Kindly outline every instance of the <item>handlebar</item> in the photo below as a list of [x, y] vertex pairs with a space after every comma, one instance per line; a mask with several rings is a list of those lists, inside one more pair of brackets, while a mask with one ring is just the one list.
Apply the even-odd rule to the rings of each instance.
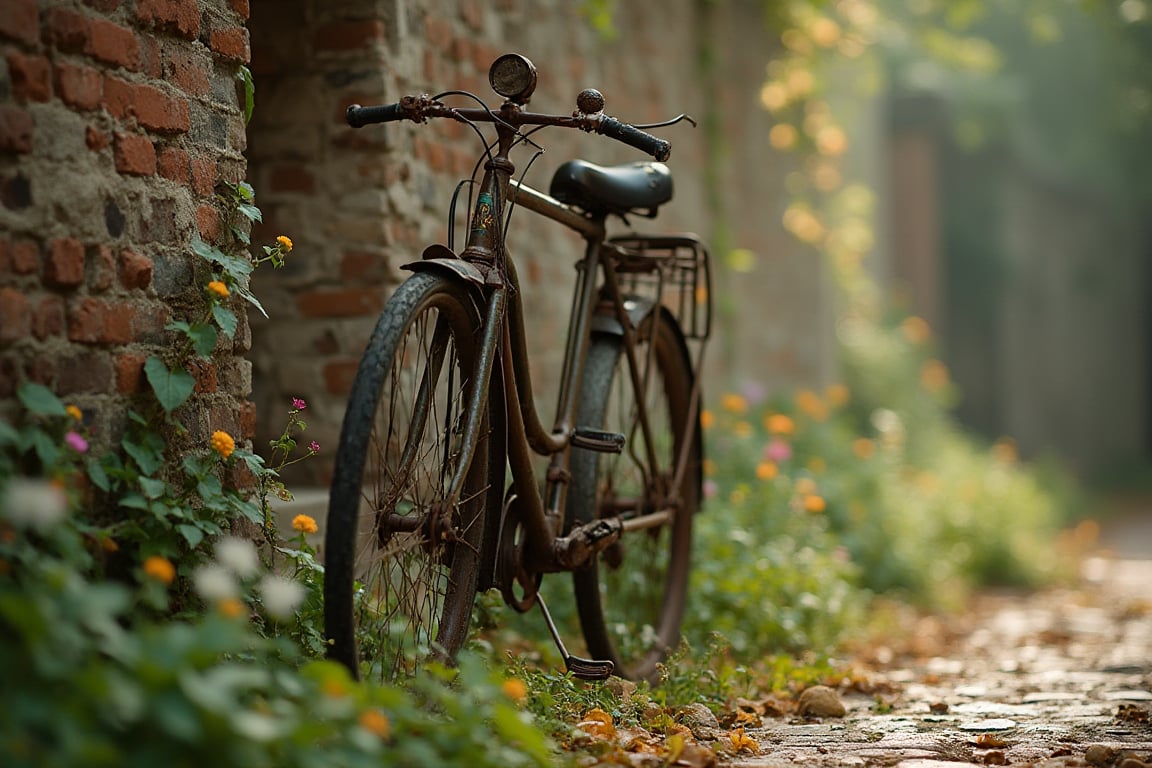
[[671, 147], [669, 142], [627, 123], [601, 113], [589, 114], [577, 112], [569, 116], [544, 114], [504, 108], [498, 111], [478, 108], [452, 108], [426, 95], [404, 97], [401, 101], [393, 104], [366, 107], [354, 104], [347, 107], [346, 120], [351, 127], [358, 128], [371, 124], [399, 121], [406, 119], [421, 123], [428, 117], [443, 117], [475, 122], [501, 122], [513, 125], [551, 125], [575, 128], [604, 135], [640, 150], [662, 162], [670, 157]]

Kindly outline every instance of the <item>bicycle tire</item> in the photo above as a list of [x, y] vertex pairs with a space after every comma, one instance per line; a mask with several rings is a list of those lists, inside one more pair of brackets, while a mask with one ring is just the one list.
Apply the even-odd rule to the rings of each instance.
[[[458, 503], [447, 515], [442, 507], [464, 435], [467, 405], [476, 384], [482, 321], [466, 286], [435, 274], [417, 273], [400, 285], [384, 307], [360, 363], [350, 394], [333, 469], [325, 545], [324, 622], [330, 657], [344, 664], [355, 676], [387, 681], [410, 677], [429, 655], [450, 662], [465, 642], [477, 588], [485, 510], [488, 412], [484, 407], [477, 445]], [[419, 408], [421, 391], [432, 391], [426, 409]]]
[[[591, 657], [613, 660], [617, 674], [630, 679], [656, 681], [658, 663], [679, 643], [689, 575], [692, 518], [700, 502], [699, 470], [702, 451], [698, 416], [690, 429], [687, 424], [694, 375], [682, 335], [673, 318], [659, 308], [638, 326], [636, 356], [642, 367], [651, 359], [646, 393], [659, 467], [648, 467], [641, 433], [635, 430], [634, 393], [620, 336], [594, 335], [585, 363], [576, 424], [624, 434], [628, 442], [622, 454], [609, 454], [573, 449], [570, 464], [572, 480], [568, 500], [569, 523], [581, 523], [618, 513], [608, 507], [631, 494], [646, 494], [640, 511], [652, 511], [645, 476], [671, 480], [681, 446], [689, 451], [687, 468], [679, 490], [682, 502], [669, 525], [624, 534], [619, 542], [602, 551], [591, 565], [573, 573], [573, 586], [583, 634]], [[659, 437], [670, 438], [670, 444], [660, 444]]]

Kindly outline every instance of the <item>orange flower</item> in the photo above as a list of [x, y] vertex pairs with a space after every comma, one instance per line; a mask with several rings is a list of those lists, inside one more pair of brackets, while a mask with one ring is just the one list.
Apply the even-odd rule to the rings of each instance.
[[391, 726], [388, 717], [379, 711], [374, 709], [369, 709], [361, 713], [358, 720], [360, 726], [370, 732], [382, 739], [388, 739], [390, 734]]
[[765, 426], [771, 434], [784, 435], [789, 435], [793, 433], [795, 426], [792, 418], [784, 414], [777, 413], [769, 415], [765, 420]]
[[778, 475], [779, 469], [777, 465], [773, 462], [769, 462], [765, 461], [758, 464], [756, 468], [756, 474], [757, 478], [763, 481], [771, 480]]
[[917, 316], [909, 316], [901, 322], [901, 330], [905, 337], [911, 342], [915, 344], [919, 344], [928, 340], [931, 335], [931, 329], [927, 322], [923, 319]]
[[276, 238], [276, 240], [281, 250], [286, 253], [291, 251], [293, 248], [293, 243], [291, 239], [285, 235], [281, 235]]
[[68, 405], [65, 409], [68, 415], [70, 415], [74, 420], [78, 421], [82, 421], [83, 417], [83, 414], [80, 408], [74, 405]]
[[235, 441], [227, 432], [221, 431], [217, 431], [213, 433], [210, 443], [212, 448], [224, 459], [228, 459], [235, 450]]
[[826, 501], [819, 495], [812, 494], [806, 495], [803, 499], [803, 505], [805, 510], [814, 514], [823, 512], [826, 508]]
[[206, 289], [211, 293], [221, 298], [225, 298], [230, 295], [230, 291], [225, 283], [221, 281], [212, 281], [207, 284]]
[[834, 407], [839, 407], [847, 403], [850, 397], [850, 392], [847, 386], [840, 384], [832, 384], [826, 390], [825, 395], [828, 402]]
[[221, 614], [229, 618], [238, 618], [246, 612], [245, 604], [237, 598], [224, 598], [217, 603], [217, 608]]
[[119, 551], [119, 544], [111, 537], [101, 539], [100, 543], [102, 548], [105, 552], [112, 553]]
[[700, 414], [700, 422], [702, 429], [710, 429], [714, 423], [714, 414], [709, 410], [703, 410]]
[[315, 534], [318, 530], [318, 526], [314, 518], [304, 514], [301, 514], [294, 517], [292, 521], [292, 527], [295, 531], [307, 534]]
[[528, 692], [527, 687], [523, 681], [515, 678], [509, 678], [504, 681], [501, 687], [504, 694], [515, 701], [520, 702], [525, 700]]
[[815, 392], [809, 389], [802, 389], [797, 392], [795, 398], [797, 406], [800, 410], [811, 418], [817, 421], [822, 421], [828, 418], [828, 406]]
[[930, 392], [936, 393], [948, 386], [950, 378], [947, 368], [940, 360], [930, 360], [923, 365], [920, 372], [920, 380], [923, 387]]
[[722, 396], [721, 401], [721, 405], [722, 409], [733, 413], [741, 414], [747, 411], [747, 401], [742, 395], [734, 393], [727, 393]]
[[171, 562], [164, 557], [156, 556], [151, 556], [144, 561], [142, 567], [145, 574], [151, 578], [161, 582], [166, 585], [171, 584], [175, 577], [175, 568]]
[[875, 452], [875, 444], [871, 439], [861, 437], [855, 439], [852, 444], [852, 449], [856, 456], [862, 459], [867, 459], [872, 457]]
[[733, 432], [739, 437], [745, 438], [751, 436], [753, 432], [752, 425], [748, 422], [742, 420], [733, 425]]

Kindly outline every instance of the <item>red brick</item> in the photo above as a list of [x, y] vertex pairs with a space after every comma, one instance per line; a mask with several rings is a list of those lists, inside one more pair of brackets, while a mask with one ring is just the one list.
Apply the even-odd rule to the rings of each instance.
[[200, 157], [191, 159], [191, 176], [193, 189], [199, 196], [210, 196], [214, 192], [218, 174], [218, 167], [216, 161], [211, 158]]
[[255, 436], [257, 423], [255, 403], [245, 400], [239, 405], [238, 412], [240, 437], [243, 439], [251, 439]]
[[67, 104], [78, 109], [89, 110], [97, 108], [103, 99], [103, 77], [100, 72], [92, 68], [67, 62], [59, 62], [55, 69], [55, 82], [57, 95]]
[[97, 343], [120, 344], [127, 343], [133, 340], [133, 325], [136, 319], [137, 309], [136, 304], [84, 297], [73, 304], [68, 315], [68, 338], [72, 341], [84, 343]]
[[65, 306], [62, 296], [50, 295], [41, 299], [33, 314], [33, 332], [38, 339], [44, 340], [50, 337], [62, 335], [64, 328]]
[[184, 99], [171, 97], [160, 89], [150, 85], [138, 84], [133, 87], [133, 103], [138, 122], [147, 129], [159, 132], [188, 132], [190, 125], [190, 113], [188, 101]]
[[145, 135], [126, 133], [117, 133], [115, 144], [115, 167], [119, 173], [144, 176], [153, 175], [156, 171], [156, 156], [155, 149], [150, 139]]
[[342, 280], [353, 283], [361, 283], [383, 279], [388, 273], [388, 260], [379, 254], [357, 251], [351, 251], [343, 254], [340, 266], [340, 275]]
[[203, 57], [178, 50], [167, 54], [167, 68], [171, 83], [188, 94], [198, 96], [207, 95], [210, 91], [210, 69], [211, 63]]
[[12, 287], [0, 288], [0, 342], [9, 342], [18, 340], [29, 335], [32, 323], [32, 315], [27, 297], [21, 292]]
[[89, 254], [87, 283], [90, 289], [95, 292], [102, 292], [107, 290], [113, 285], [116, 275], [116, 263], [111, 248], [106, 245], [100, 245]]
[[[483, 8], [479, 0], [461, 0], [460, 6], [461, 16], [467, 25], [477, 32], [483, 28]], [[492, 60], [490, 59], [481, 69], [485, 71]]]
[[135, 34], [132, 30], [102, 19], [92, 19], [90, 23], [90, 38], [88, 51], [93, 57], [110, 64], [131, 69], [137, 68], [140, 60], [140, 48]]
[[94, 9], [105, 13], [109, 13], [117, 9], [121, 5], [121, 0], [84, 0], [85, 5]]
[[22, 109], [8, 106], [0, 106], [0, 151], [11, 153], [27, 153], [32, 151], [32, 145], [33, 121], [31, 115]]
[[74, 287], [83, 284], [85, 277], [84, 271], [85, 259], [84, 245], [76, 238], [61, 238], [51, 242], [45, 261], [43, 277], [45, 283], [50, 286], [63, 288]]
[[324, 366], [323, 373], [326, 388], [329, 393], [339, 395], [347, 395], [351, 390], [358, 368], [358, 361], [352, 360], [340, 360], [328, 363]]
[[157, 173], [165, 178], [182, 183], [187, 183], [189, 176], [189, 157], [187, 151], [174, 147], [166, 147], [158, 151], [157, 158]]
[[135, 105], [134, 85], [124, 80], [113, 77], [106, 77], [104, 84], [104, 99], [105, 107], [112, 116], [122, 120], [134, 115]]
[[446, 50], [452, 39], [452, 31], [450, 23], [444, 18], [437, 16], [428, 16], [425, 20], [425, 40], [431, 52]]
[[311, 193], [314, 189], [315, 184], [313, 175], [305, 168], [301, 166], [278, 166], [271, 171], [269, 182], [271, 192], [296, 192]]
[[73, 352], [59, 359], [56, 386], [56, 391], [61, 395], [85, 393], [106, 393], [112, 391], [114, 374], [110, 355], [102, 351], [89, 350], [77, 353]]
[[206, 241], [213, 242], [219, 237], [219, 218], [216, 210], [211, 204], [203, 204], [197, 207], [195, 216], [199, 233]]
[[250, 50], [248, 30], [242, 26], [233, 28], [219, 29], [212, 30], [209, 39], [209, 47], [215, 52], [227, 58], [245, 63], [250, 60]]
[[40, 39], [40, 30], [38, 0], [5, 0], [4, 12], [0, 14], [0, 35], [14, 39], [29, 45], [35, 45]]
[[364, 48], [382, 41], [385, 35], [384, 23], [377, 19], [367, 20], [338, 22], [321, 27], [316, 32], [314, 38], [314, 45], [317, 50], [342, 51]]
[[71, 9], [63, 7], [57, 7], [48, 10], [45, 20], [45, 42], [65, 52], [82, 53], [87, 50], [90, 38], [90, 23], [87, 17]]
[[123, 394], [133, 394], [140, 391], [144, 380], [143, 371], [145, 356], [131, 353], [124, 353], [116, 356], [114, 360], [115, 379], [117, 391]]
[[210, 362], [195, 360], [189, 367], [189, 371], [195, 379], [195, 392], [200, 393], [214, 393], [218, 391], [218, 369], [216, 365]]
[[140, 49], [140, 57], [139, 70], [150, 78], [155, 79], [160, 79], [164, 77], [163, 64], [160, 44], [156, 36], [144, 35], [138, 38]]
[[196, 0], [137, 0], [137, 16], [141, 21], [162, 27], [190, 40], [200, 35], [201, 14]]
[[40, 55], [27, 55], [17, 51], [11, 51], [6, 55], [13, 94], [19, 99], [40, 102], [48, 101], [52, 98], [51, 65], [47, 57]]
[[120, 255], [120, 280], [123, 287], [129, 289], [145, 289], [151, 284], [154, 266], [153, 260], [126, 248]]
[[19, 240], [12, 243], [11, 250], [12, 268], [18, 274], [33, 274], [38, 273], [40, 266], [40, 249], [38, 243], [32, 240]]
[[109, 135], [93, 125], [89, 125], [86, 129], [85, 137], [88, 148], [93, 151], [100, 151], [106, 148], [111, 142]]
[[354, 317], [372, 315], [379, 311], [382, 303], [380, 293], [373, 289], [348, 289], [344, 290], [320, 291], [304, 293], [297, 296], [297, 304], [301, 314], [308, 318], [329, 317]]

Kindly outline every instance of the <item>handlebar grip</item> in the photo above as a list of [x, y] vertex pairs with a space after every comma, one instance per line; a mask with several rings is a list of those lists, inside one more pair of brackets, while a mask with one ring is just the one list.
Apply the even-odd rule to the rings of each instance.
[[389, 122], [405, 119], [407, 115], [400, 102], [386, 105], [364, 107], [354, 103], [348, 107], [346, 113], [346, 120], [349, 125], [356, 128], [371, 124]]
[[662, 162], [668, 159], [671, 149], [670, 143], [633, 126], [608, 116], [604, 116], [600, 121], [597, 127], [597, 132], [620, 141], [636, 148], [650, 155], [657, 160]]

